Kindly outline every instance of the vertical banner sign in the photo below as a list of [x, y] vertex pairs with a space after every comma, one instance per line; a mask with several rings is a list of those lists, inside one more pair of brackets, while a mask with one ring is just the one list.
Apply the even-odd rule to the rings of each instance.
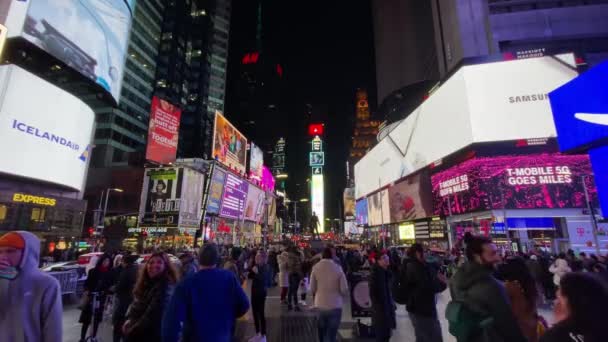
[[236, 170], [240, 173], [244, 174], [246, 170], [247, 140], [222, 114], [216, 111], [215, 123], [213, 141], [213, 157], [221, 163]]
[[[323, 167], [325, 163], [325, 156], [323, 150], [323, 144], [321, 138], [317, 135], [311, 140], [311, 151], [309, 155], [309, 165], [311, 168], [311, 201], [312, 211], [318, 217], [320, 226], [319, 231], [324, 232], [325, 230], [324, 204], [324, 182]], [[309, 128], [315, 134], [322, 134], [322, 125], [315, 128], [317, 129]]]
[[204, 183], [204, 175], [197, 171], [190, 169], [184, 168], [183, 171], [182, 194], [181, 198], [178, 228], [185, 228], [196, 229], [200, 228], [201, 217], [202, 213], [202, 202]]
[[164, 100], [162, 100], [155, 96], [152, 100], [149, 129], [148, 134], [148, 143], [146, 153], [147, 160], [161, 164], [169, 164], [175, 161], [178, 142], [180, 118], [181, 116], [181, 109]]
[[183, 172], [183, 168], [158, 168], [156, 169], [147, 169], [145, 173], [140, 205], [139, 222], [140, 227], [178, 227], [180, 208], [180, 202], [182, 190]]
[[317, 216], [319, 220], [320, 226], [319, 232], [324, 232], [324, 225], [325, 221], [324, 214], [324, 177], [321, 173], [320, 175], [312, 175], [311, 188], [311, 196], [312, 210]]
[[210, 183], [209, 192], [207, 202], [207, 213], [210, 214], [215, 215], [219, 214], [223, 196], [225, 180], [226, 176], [226, 172], [221, 169], [215, 165]]

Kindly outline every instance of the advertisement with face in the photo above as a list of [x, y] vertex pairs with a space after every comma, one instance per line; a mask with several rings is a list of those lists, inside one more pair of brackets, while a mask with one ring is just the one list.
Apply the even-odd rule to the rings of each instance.
[[73, 0], [51, 1], [47, 0], [27, 1], [10, 1], [4, 1], [0, 11], [0, 19], [5, 18], [5, 23], [9, 30], [9, 37], [22, 37], [47, 52], [105, 89], [118, 102], [121, 86], [135, 0], [116, 0], [112, 1], [96, 0]]
[[368, 202], [367, 197], [356, 202], [356, 219], [357, 225], [367, 225], [368, 223]]
[[154, 96], [152, 99], [151, 110], [148, 134], [148, 143], [146, 153], [147, 160], [161, 164], [169, 164], [175, 161], [178, 142], [180, 120], [181, 114], [181, 109], [164, 100]]
[[248, 188], [249, 183], [238, 177], [230, 173], [227, 172], [222, 203], [219, 216], [234, 219], [240, 219], [244, 211], [247, 198]]
[[427, 173], [418, 173], [392, 186], [388, 189], [390, 208], [390, 222], [397, 223], [422, 218], [428, 217], [432, 215], [432, 197], [430, 193], [431, 186], [429, 177]]
[[244, 216], [245, 220], [252, 221], [258, 223], [262, 222], [264, 212], [265, 192], [255, 186], [249, 184], [248, 189], [247, 197]]
[[213, 157], [221, 163], [227, 166], [235, 169], [240, 173], [245, 173], [247, 139], [242, 134], [220, 113], [216, 111], [215, 124], [213, 143]]
[[201, 217], [202, 213], [202, 202], [204, 183], [204, 174], [188, 168], [184, 168], [183, 171], [182, 194], [180, 203], [179, 224], [179, 228], [200, 228]]
[[[0, 88], [4, 90], [0, 102], [0, 173], [14, 175], [51, 183], [79, 191], [83, 190], [90, 155], [95, 116], [90, 107], [76, 97], [20, 68], [12, 65], [0, 66]], [[31, 98], [35, 93], [35, 101]]]
[[[268, 223], [269, 227], [273, 227], [275, 225], [277, 216], [276, 215], [276, 197], [273, 196], [271, 192], [267, 192], [267, 197], [269, 201], [268, 210]], [[261, 219], [264, 220], [264, 218]]]
[[226, 172], [216, 166], [213, 171], [212, 177], [210, 181], [210, 185], [208, 197], [207, 202], [207, 214], [215, 215], [219, 214], [222, 200], [226, 175]]
[[[581, 208], [586, 208], [582, 176], [592, 174], [589, 156], [583, 155], [540, 154], [542, 155], [508, 156], [471, 159], [459, 165], [433, 175], [431, 179], [433, 190], [434, 213], [440, 215], [449, 215], [448, 203], [451, 204], [451, 214], [459, 214], [483, 210], [498, 209]], [[597, 193], [591, 177], [586, 177], [586, 187], [593, 203], [597, 203]]]
[[356, 216], [355, 215], [355, 210], [356, 212], [355, 203], [355, 191], [354, 187], [350, 187], [352, 188], [346, 188], [344, 191], [343, 197], [344, 211], [344, 216], [347, 218]]
[[390, 223], [390, 206], [389, 201], [388, 190], [383, 190], [368, 197], [369, 226], [378, 226]]
[[183, 168], [158, 168], [154, 169], [147, 169], [144, 176], [140, 208], [140, 227], [177, 227], [179, 222], [180, 204], [180, 199], [182, 194], [183, 172]]
[[261, 180], [263, 175], [264, 157], [264, 153], [259, 147], [252, 143], [251, 142], [250, 155], [250, 174], [252, 178], [257, 180]]

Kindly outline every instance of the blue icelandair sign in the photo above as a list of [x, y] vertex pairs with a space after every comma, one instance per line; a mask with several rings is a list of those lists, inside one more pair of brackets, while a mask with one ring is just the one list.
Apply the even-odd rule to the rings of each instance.
[[42, 130], [34, 126], [32, 126], [14, 119], [12, 124], [12, 128], [22, 132], [48, 141], [54, 143], [61, 145], [73, 150], [78, 151], [80, 147], [77, 143], [73, 142], [66, 138], [47, 131]]
[[566, 152], [576, 150], [584, 150], [589, 152], [594, 172], [595, 181], [604, 217], [608, 217], [608, 62], [604, 62], [557, 89], [549, 94], [560, 150]]

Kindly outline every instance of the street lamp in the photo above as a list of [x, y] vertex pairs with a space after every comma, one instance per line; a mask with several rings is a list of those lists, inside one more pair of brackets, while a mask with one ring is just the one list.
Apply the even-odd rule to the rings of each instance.
[[101, 220], [98, 224], [98, 226], [101, 225], [104, 229], [105, 227], [105, 217], [106, 215], [110, 192], [113, 191], [121, 193], [123, 192], [123, 189], [117, 188], [108, 188], [103, 191], [102, 192], [101, 197], [102, 201], [105, 193], [105, 198], [103, 211], [101, 211], [101, 202], [100, 200], [99, 206], [99, 210], [101, 213]]
[[274, 177], [277, 179], [286, 179], [288, 178], [288, 174], [278, 174]]

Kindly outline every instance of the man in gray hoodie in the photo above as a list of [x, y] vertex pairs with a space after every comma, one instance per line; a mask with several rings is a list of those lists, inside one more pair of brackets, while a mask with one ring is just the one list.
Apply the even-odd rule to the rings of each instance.
[[62, 342], [62, 307], [60, 285], [56, 279], [38, 269], [40, 249], [40, 241], [35, 235], [24, 231], [15, 231], [3, 235], [0, 240], [0, 340], [15, 342]]

